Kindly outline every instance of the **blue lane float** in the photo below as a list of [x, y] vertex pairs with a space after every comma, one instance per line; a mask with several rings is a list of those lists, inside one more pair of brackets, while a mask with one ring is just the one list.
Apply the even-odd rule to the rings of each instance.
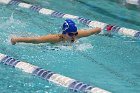
[[[66, 18], [77, 19], [78, 21], [91, 27], [100, 27], [102, 29], [101, 34], [105, 32], [103, 31], [107, 29], [110, 27], [109, 31], [110, 33], [114, 33], [114, 32], [120, 35], [128, 36], [131, 37], [140, 38], [140, 31], [126, 28], [122, 27], [121, 27], [114, 25], [109, 24], [97, 21], [93, 21], [89, 19], [84, 18], [77, 16], [72, 15], [63, 13], [49, 9], [43, 8], [29, 4], [25, 3], [15, 0], [0, 0], [0, 3], [3, 4], [7, 4], [17, 6], [24, 8], [29, 9], [33, 11], [35, 11], [41, 14], [53, 16], [53, 17]], [[137, 1], [140, 2], [139, 0]]]
[[41, 7], [35, 6], [31, 6], [30, 9], [34, 11], [39, 12], [41, 9]]
[[29, 73], [36, 76], [40, 77], [45, 80], [47, 80], [54, 83], [62, 86], [65, 87], [74, 92], [78, 92], [79, 90], [79, 92], [90, 93], [112, 93], [110, 92], [97, 87], [89, 85], [71, 78], [64, 76], [61, 75], [53, 72], [49, 70], [46, 70], [37, 66], [35, 66], [26, 62], [23, 62], [18, 60], [14, 58], [0, 53], [0, 63], [6, 65], [10, 66], [14, 68], [18, 68], [22, 70], [24, 72]]

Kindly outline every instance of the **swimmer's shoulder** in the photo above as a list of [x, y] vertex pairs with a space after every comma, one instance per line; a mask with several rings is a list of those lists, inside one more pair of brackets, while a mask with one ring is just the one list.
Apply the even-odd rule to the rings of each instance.
[[49, 34], [48, 37], [52, 38], [50, 39], [56, 41], [57, 42], [65, 40], [64, 39], [63, 35], [61, 34]]

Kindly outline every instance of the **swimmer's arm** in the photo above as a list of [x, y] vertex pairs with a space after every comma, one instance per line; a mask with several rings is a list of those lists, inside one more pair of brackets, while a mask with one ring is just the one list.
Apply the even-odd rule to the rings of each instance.
[[45, 43], [46, 42], [53, 43], [61, 41], [59, 35], [60, 34], [52, 34], [45, 36], [41, 36], [37, 38], [37, 41], [40, 43]]
[[101, 28], [97, 28], [99, 27], [87, 30], [79, 30], [78, 33], [78, 38], [85, 37], [95, 34], [97, 34], [101, 32]]
[[37, 37], [24, 37], [16, 38], [12, 38], [14, 43], [23, 42], [28, 43], [32, 43], [36, 44], [41, 43], [47, 43], [45, 42], [53, 43], [61, 41], [60, 40], [60, 38], [58, 34], [52, 35], [51, 33], [50, 35]]

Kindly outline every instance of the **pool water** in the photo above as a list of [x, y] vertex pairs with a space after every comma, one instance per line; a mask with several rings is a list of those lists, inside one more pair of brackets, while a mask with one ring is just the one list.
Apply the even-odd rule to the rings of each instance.
[[[129, 38], [131, 37], [117, 36], [109, 37], [105, 36], [95, 35], [80, 39], [75, 45], [71, 46], [65, 46], [60, 44], [52, 45], [47, 43], [41, 44], [31, 44], [19, 43], [13, 46], [10, 42], [10, 37], [32, 37], [44, 35], [57, 33], [61, 33], [60, 28], [64, 21], [64, 19], [58, 18], [42, 15], [32, 11], [8, 5], [0, 5], [0, 43], [1, 41], [0, 49], [0, 53], [8, 55], [18, 59], [55, 72], [81, 81], [107, 90], [114, 93], [139, 93], [140, 91], [139, 86], [140, 88], [140, 56], [139, 58], [140, 52], [140, 43], [139, 39]], [[120, 26], [137, 30], [140, 30], [140, 15], [139, 11], [130, 10], [124, 6], [117, 3], [109, 0], [102, 0], [102, 2], [98, 0], [59, 0], [59, 2], [54, 0], [35, 0], [35, 2], [28, 2], [39, 6], [62, 12], [79, 16], [93, 20], [101, 21], [110, 24], [114, 24]], [[45, 81], [40, 78], [22, 72], [18, 69], [9, 68], [9, 67], [1, 64], [0, 67], [1, 74], [0, 75], [0, 85], [1, 93], [72, 93], [72, 92], [62, 87], [52, 83]], [[76, 20], [73, 20], [77, 23], [78, 29], [88, 29], [89, 27], [80, 23]]]

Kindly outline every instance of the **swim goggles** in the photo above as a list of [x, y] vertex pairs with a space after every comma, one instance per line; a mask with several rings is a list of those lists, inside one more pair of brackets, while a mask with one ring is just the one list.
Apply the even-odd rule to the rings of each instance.
[[70, 36], [71, 37], [79, 35], [78, 34], [78, 32], [74, 33], [70, 32], [72, 33], [67, 33], [69, 37]]

